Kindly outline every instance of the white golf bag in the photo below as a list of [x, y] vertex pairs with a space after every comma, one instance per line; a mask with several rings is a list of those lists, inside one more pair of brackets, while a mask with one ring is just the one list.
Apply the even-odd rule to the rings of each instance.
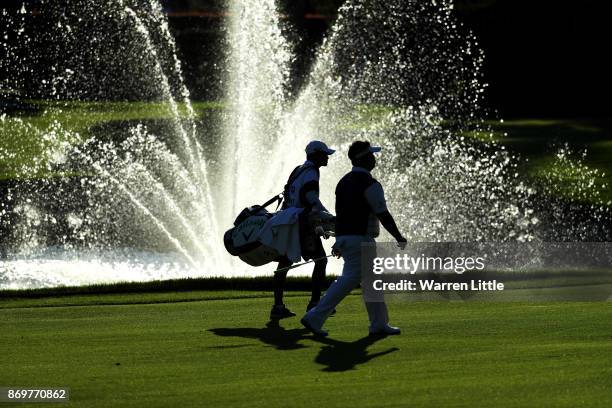
[[325, 212], [310, 211], [306, 212], [301, 208], [290, 207], [274, 214], [270, 213], [263, 206], [253, 206], [243, 210], [234, 222], [234, 227], [227, 231], [224, 236], [224, 243], [227, 250], [232, 256], [237, 256], [243, 261], [252, 266], [260, 266], [284, 257], [293, 262], [298, 262], [301, 257], [309, 258], [308, 253], [314, 249], [316, 235], [326, 237], [333, 235], [335, 219], [332, 215]]

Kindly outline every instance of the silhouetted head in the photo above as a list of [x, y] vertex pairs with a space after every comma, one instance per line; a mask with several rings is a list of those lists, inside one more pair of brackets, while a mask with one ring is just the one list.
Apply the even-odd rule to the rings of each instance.
[[365, 141], [356, 141], [351, 144], [348, 152], [348, 156], [353, 166], [360, 167], [364, 168], [370, 171], [374, 169], [376, 164], [376, 159], [374, 155], [375, 152], [380, 152], [382, 148], [378, 147], [373, 147], [369, 142]]
[[306, 147], [307, 160], [311, 161], [313, 163], [318, 167], [327, 166], [329, 158], [329, 155], [334, 154], [335, 150], [328, 148], [326, 144], [320, 141], [311, 141]]

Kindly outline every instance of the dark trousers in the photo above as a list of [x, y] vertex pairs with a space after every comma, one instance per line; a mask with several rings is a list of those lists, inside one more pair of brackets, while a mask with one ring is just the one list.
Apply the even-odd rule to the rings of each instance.
[[[311, 303], [317, 303], [320, 299], [322, 290], [325, 280], [327, 261], [326, 254], [320, 238], [316, 238], [316, 247], [312, 259], [323, 258], [315, 262], [312, 275], [312, 286]], [[280, 271], [278, 270], [291, 266], [292, 264], [287, 258], [283, 257], [279, 262], [277, 269], [274, 275], [274, 301], [277, 306], [283, 304], [283, 299], [284, 287], [288, 270]]]

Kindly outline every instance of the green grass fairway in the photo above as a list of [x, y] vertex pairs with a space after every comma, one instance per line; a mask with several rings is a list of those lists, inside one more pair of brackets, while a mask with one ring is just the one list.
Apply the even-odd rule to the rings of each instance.
[[[379, 339], [368, 338], [366, 315], [360, 295], [349, 296], [327, 324], [331, 337], [319, 341], [302, 329], [297, 318], [282, 320], [279, 326], [265, 326], [271, 300], [269, 294], [255, 293], [250, 297], [234, 298], [249, 292], [208, 292], [151, 296], [151, 303], [143, 303], [143, 293], [134, 302], [131, 295], [95, 295], [96, 303], [68, 295], [51, 304], [43, 299], [0, 299], [0, 386], [67, 386], [71, 388], [70, 404], [48, 404], [52, 406], [116, 407], [237, 407], [380, 407], [384, 406], [413, 407], [481, 406], [494, 407], [612, 407], [612, 306], [609, 302], [575, 303], [482, 303], [438, 302], [390, 303], [391, 322], [402, 327], [403, 335]], [[286, 304], [300, 313], [309, 299], [301, 292], [288, 294]], [[103, 304], [105, 296], [112, 296], [112, 304]]]

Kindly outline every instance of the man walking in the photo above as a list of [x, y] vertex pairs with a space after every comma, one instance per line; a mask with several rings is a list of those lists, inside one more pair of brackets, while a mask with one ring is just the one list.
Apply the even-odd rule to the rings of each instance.
[[[317, 306], [307, 312], [301, 321], [304, 326], [316, 335], [327, 336], [327, 332], [322, 329], [324, 322], [338, 303], [363, 280], [368, 280], [371, 276], [362, 276], [361, 263], [362, 243], [373, 243], [379, 234], [379, 221], [397, 241], [401, 248], [405, 248], [406, 240], [400, 233], [392, 216], [387, 208], [382, 185], [369, 174], [375, 168], [376, 160], [374, 154], [382, 149], [371, 146], [369, 142], [357, 141], [350, 146], [348, 155], [353, 165], [352, 170], [341, 179], [336, 188], [336, 241], [333, 252], [343, 257], [344, 263], [342, 274], [330, 287]], [[369, 333], [375, 335], [389, 335], [400, 334], [400, 329], [389, 325], [386, 305], [382, 296], [376, 302], [364, 298], [370, 322]], [[371, 270], [365, 270], [363, 274], [372, 274]]]
[[[314, 210], [328, 212], [319, 199], [319, 168], [328, 165], [329, 156], [336, 151], [328, 148], [326, 144], [320, 141], [311, 141], [305, 148], [307, 159], [302, 165], [295, 168], [291, 174], [285, 187], [283, 209], [291, 207], [304, 208], [304, 214]], [[309, 231], [305, 234], [311, 234], [309, 238], [314, 245], [311, 253], [303, 254], [304, 259], [316, 259], [312, 275], [312, 294], [306, 310], [310, 310], [319, 302], [325, 279], [327, 261], [325, 252], [320, 237], [314, 235], [314, 231]], [[283, 303], [284, 286], [288, 272], [287, 268], [291, 266], [291, 262], [283, 257], [279, 262], [277, 269], [274, 275], [274, 304], [270, 313], [270, 319], [280, 319], [295, 316]], [[301, 228], [307, 229], [305, 225]]]

